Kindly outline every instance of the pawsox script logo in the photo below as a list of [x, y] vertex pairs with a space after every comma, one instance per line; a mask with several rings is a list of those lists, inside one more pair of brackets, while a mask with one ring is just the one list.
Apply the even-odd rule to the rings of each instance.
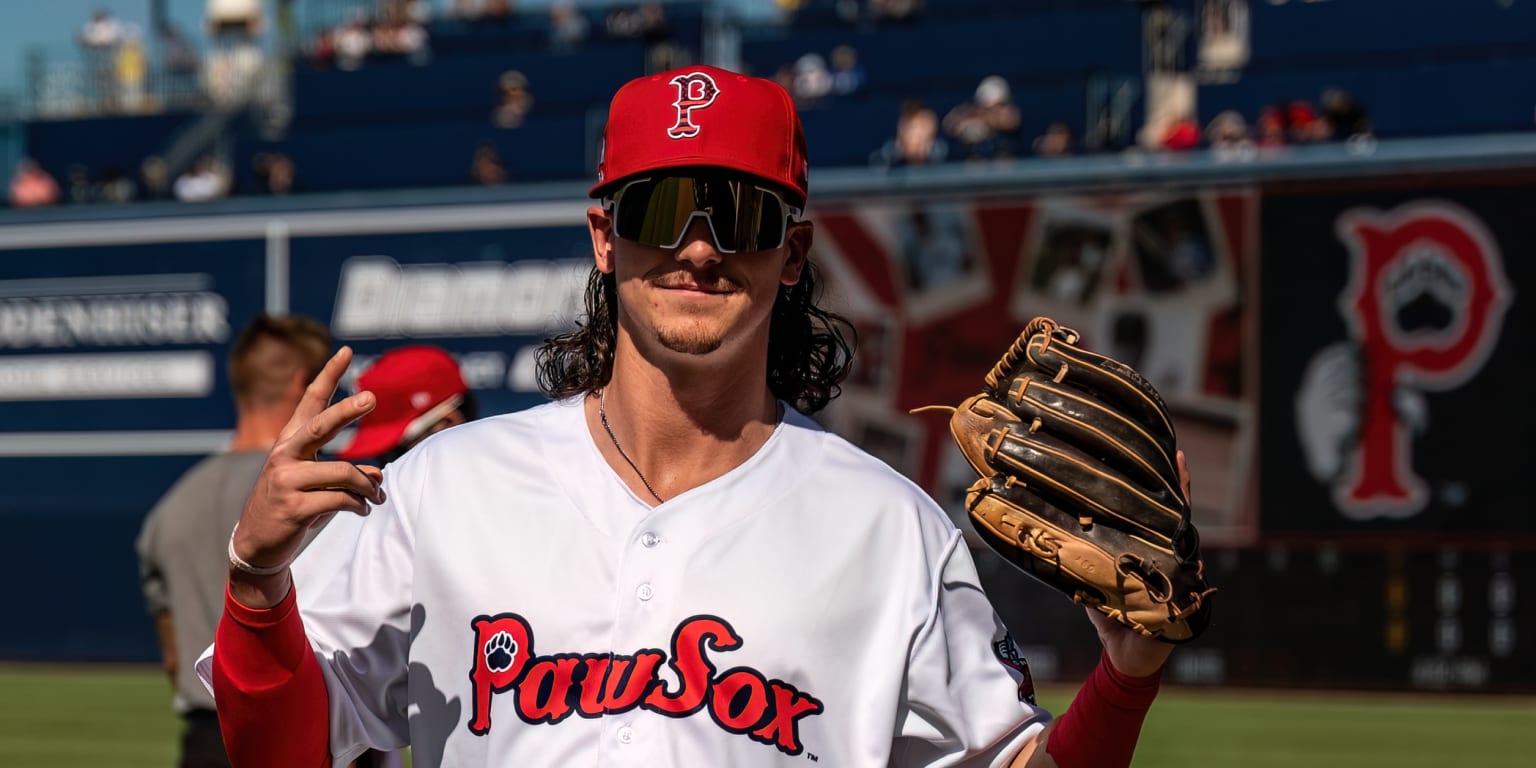
[[[478, 736], [490, 732], [492, 695], [508, 693], [517, 716], [527, 724], [557, 724], [573, 714], [589, 719], [641, 709], [680, 719], [705, 711], [720, 728], [795, 756], [804, 750], [797, 727], [802, 719], [824, 711], [821, 701], [785, 682], [767, 677], [752, 667], [736, 666], [719, 673], [708, 653], [737, 650], [744, 642], [726, 620], [705, 614], [684, 619], [672, 636], [670, 657], [661, 649], [640, 649], [629, 655], [610, 653], [560, 653], [541, 657], [534, 653], [534, 635], [526, 620], [517, 614], [505, 613], [474, 618], [474, 664], [470, 674], [474, 690], [473, 712], [468, 728]], [[675, 691], [657, 675], [666, 660], [680, 682]]]

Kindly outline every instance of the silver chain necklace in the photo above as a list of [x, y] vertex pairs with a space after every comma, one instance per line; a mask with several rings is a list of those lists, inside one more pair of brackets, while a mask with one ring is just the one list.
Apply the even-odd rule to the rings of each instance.
[[606, 413], [605, 405], [606, 395], [606, 387], [600, 392], [599, 403], [599, 415], [602, 426], [619, 454], [635, 473], [649, 493], [660, 503], [665, 503], [633, 461], [623, 449], [610, 426]]

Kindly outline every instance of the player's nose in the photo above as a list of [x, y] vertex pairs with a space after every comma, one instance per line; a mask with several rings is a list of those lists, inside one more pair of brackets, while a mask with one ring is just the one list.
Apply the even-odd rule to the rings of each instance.
[[697, 267], [706, 266], [720, 262], [722, 258], [708, 222], [703, 216], [696, 216], [690, 223], [676, 252], [676, 258], [680, 261], [687, 262]]

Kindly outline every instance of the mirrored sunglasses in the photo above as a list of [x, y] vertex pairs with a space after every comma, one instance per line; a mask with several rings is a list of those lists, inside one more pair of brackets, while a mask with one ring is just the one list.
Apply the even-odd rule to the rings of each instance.
[[709, 227], [718, 251], [722, 253], [749, 253], [781, 247], [785, 242], [789, 221], [801, 215], [801, 210], [788, 204], [778, 192], [747, 180], [722, 175], [646, 177], [627, 183], [612, 196], [610, 210], [616, 236], [650, 246], [665, 248], [678, 248], [694, 219], [702, 216]]

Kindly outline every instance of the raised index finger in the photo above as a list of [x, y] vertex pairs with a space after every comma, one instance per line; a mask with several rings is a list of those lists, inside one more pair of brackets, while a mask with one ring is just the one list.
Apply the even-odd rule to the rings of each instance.
[[342, 376], [350, 364], [353, 354], [349, 346], [343, 346], [334, 354], [307, 388], [294, 413], [284, 430], [284, 434], [291, 434], [293, 430], [325, 410], [334, 394]]

